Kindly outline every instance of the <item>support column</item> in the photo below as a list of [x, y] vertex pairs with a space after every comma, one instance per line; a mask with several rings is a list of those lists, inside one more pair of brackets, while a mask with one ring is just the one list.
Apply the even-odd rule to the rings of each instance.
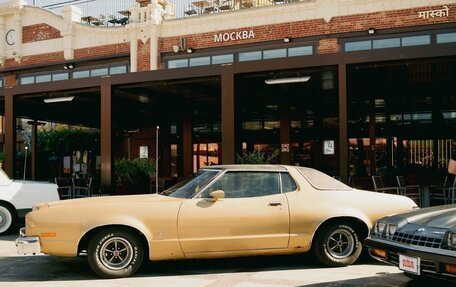
[[290, 145], [291, 139], [291, 129], [290, 108], [290, 104], [289, 91], [286, 95], [282, 95], [280, 105], [280, 162], [283, 164], [291, 164], [291, 149]]
[[15, 41], [13, 53], [15, 61], [19, 63], [20, 63], [23, 55], [23, 45], [22, 41], [23, 37], [22, 16], [22, 13], [16, 13], [14, 16], [14, 21], [15, 37]]
[[[187, 110], [184, 114], [182, 129], [183, 131], [182, 147], [183, 153], [183, 174], [185, 178], [193, 173], [193, 150], [192, 135], [192, 131], [191, 110]], [[187, 107], [191, 107], [191, 105], [187, 105]], [[185, 99], [184, 104], [185, 106]]]
[[158, 70], [158, 47], [159, 29], [160, 25], [151, 25], [150, 32], [150, 70]]
[[31, 139], [31, 145], [30, 149], [31, 157], [30, 155], [31, 161], [31, 178], [32, 180], [36, 180], [36, 175], [37, 149], [37, 124], [32, 124]]
[[370, 175], [374, 175], [376, 172], [376, 134], [375, 127], [376, 123], [375, 122], [375, 99], [373, 95], [369, 100], [369, 136], [370, 140], [369, 159], [369, 163]]
[[137, 33], [135, 24], [129, 24], [128, 30], [129, 28], [130, 46], [130, 68], [131, 72], [137, 72], [138, 68], [138, 44]]
[[111, 84], [109, 76], [102, 78], [101, 85], [101, 118], [100, 133], [101, 167], [101, 187], [108, 190], [112, 187], [112, 113], [111, 115], [112, 103]]
[[234, 74], [231, 66], [227, 66], [222, 68], [221, 82], [221, 125], [222, 151], [222, 164], [234, 164], [236, 156], [235, 145], [235, 111], [234, 88]]
[[5, 141], [4, 148], [5, 156], [4, 169], [10, 178], [14, 178], [16, 171], [16, 117], [14, 109], [14, 96], [10, 88], [5, 88]]
[[5, 21], [3, 17], [0, 17], [0, 39], [3, 39], [0, 42], [0, 65], [3, 65], [5, 61], [6, 57], [6, 41], [3, 40], [6, 36], [6, 30]]
[[338, 67], [339, 98], [339, 150], [340, 160], [339, 158], [340, 166], [340, 177], [343, 182], [348, 183], [348, 162], [349, 158], [348, 153], [348, 143], [347, 120], [347, 83], [346, 68], [346, 64], [339, 64]]

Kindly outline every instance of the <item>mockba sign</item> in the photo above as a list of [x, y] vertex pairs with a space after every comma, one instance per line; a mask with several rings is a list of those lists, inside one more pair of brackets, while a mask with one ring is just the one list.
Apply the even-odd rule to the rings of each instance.
[[214, 34], [214, 42], [224, 42], [242, 40], [250, 39], [255, 38], [255, 34], [253, 30], [242, 30], [240, 31], [227, 32], [225, 33]]

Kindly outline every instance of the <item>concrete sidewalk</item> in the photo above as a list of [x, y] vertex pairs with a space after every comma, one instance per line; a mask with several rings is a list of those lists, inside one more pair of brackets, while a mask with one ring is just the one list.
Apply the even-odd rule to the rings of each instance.
[[163, 287], [177, 286], [194, 287], [248, 287], [329, 286], [333, 287], [340, 286], [416, 286], [395, 267], [383, 265], [364, 257], [359, 263], [348, 267], [338, 268], [328, 268], [320, 266], [314, 263], [310, 256], [276, 256], [214, 260], [195, 260], [168, 262], [147, 263], [131, 278], [108, 280], [99, 279], [92, 271], [85, 258], [60, 258], [43, 255], [30, 256], [16, 255], [14, 241], [17, 235], [0, 236], [0, 286], [79, 286], [91, 286], [95, 287], [116, 286], [135, 286], [142, 287], [146, 286]]

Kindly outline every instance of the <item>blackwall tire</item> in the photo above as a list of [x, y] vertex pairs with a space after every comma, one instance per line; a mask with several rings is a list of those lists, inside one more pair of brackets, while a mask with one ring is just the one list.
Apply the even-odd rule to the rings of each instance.
[[144, 247], [140, 239], [136, 235], [121, 229], [107, 229], [98, 233], [90, 240], [87, 253], [89, 263], [91, 267], [97, 275], [103, 278], [122, 278], [131, 276], [138, 270], [141, 265], [144, 255]]
[[14, 227], [16, 221], [16, 217], [14, 212], [8, 207], [2, 204], [0, 204], [0, 235], [2, 235], [10, 233]]
[[314, 248], [314, 253], [318, 260], [325, 265], [335, 267], [347, 266], [355, 262], [361, 254], [362, 246], [358, 235], [354, 229], [348, 225], [337, 223], [335, 224], [331, 224], [323, 228], [316, 236]]

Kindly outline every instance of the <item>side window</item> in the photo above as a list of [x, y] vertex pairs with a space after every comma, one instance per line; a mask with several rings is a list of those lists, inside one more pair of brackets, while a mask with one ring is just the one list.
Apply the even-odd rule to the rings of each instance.
[[281, 173], [282, 187], [282, 193], [284, 193], [294, 191], [297, 189], [297, 186], [295, 182], [291, 176], [287, 173]]
[[210, 193], [216, 190], [223, 190], [225, 193], [225, 198], [238, 198], [262, 196], [271, 195], [280, 193], [279, 184], [279, 173], [275, 172], [251, 172], [237, 171], [235, 172], [226, 172], [222, 177], [209, 187], [202, 195], [202, 197], [206, 198], [210, 197]]

